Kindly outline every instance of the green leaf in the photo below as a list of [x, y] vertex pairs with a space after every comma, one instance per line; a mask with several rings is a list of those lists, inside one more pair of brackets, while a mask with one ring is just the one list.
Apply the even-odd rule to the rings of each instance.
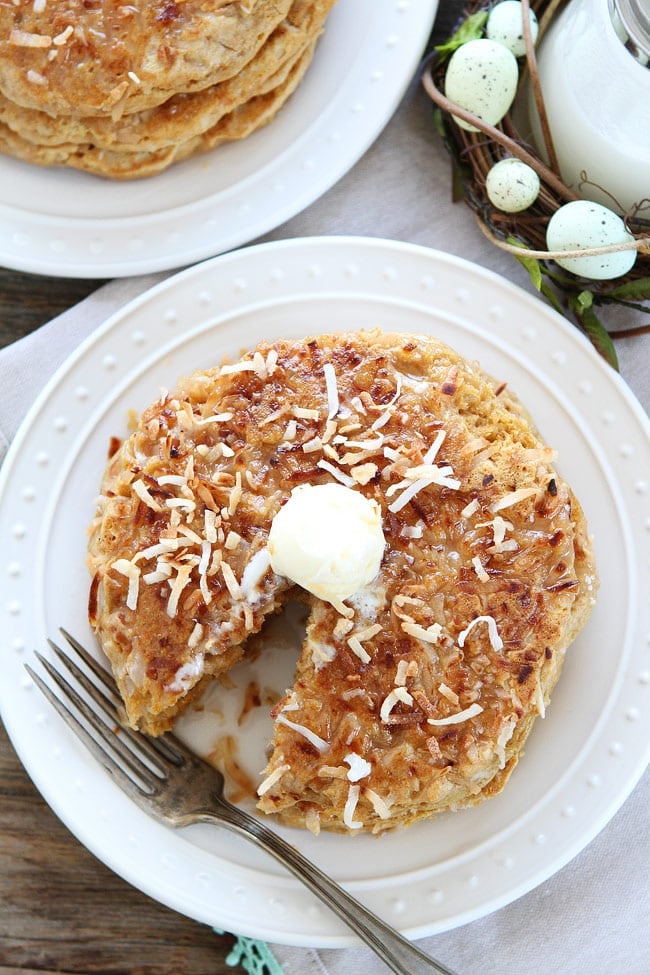
[[647, 277], [627, 282], [608, 291], [607, 297], [617, 299], [637, 301], [646, 299], [650, 299], [650, 278]]
[[515, 257], [519, 262], [528, 272], [533, 285], [537, 291], [541, 291], [543, 284], [542, 271], [538, 260], [517, 254]]
[[448, 56], [452, 54], [456, 49], [469, 41], [482, 37], [484, 27], [488, 17], [488, 11], [478, 11], [467, 18], [450, 38], [442, 44], [435, 47], [435, 50], [441, 55]]
[[540, 289], [541, 293], [546, 297], [549, 302], [558, 313], [565, 317], [565, 312], [557, 296], [549, 286], [544, 282], [543, 282]]
[[446, 139], [446, 133], [444, 125], [443, 114], [441, 108], [435, 108], [433, 114], [434, 126], [439, 136], [444, 140]]
[[585, 295], [590, 295], [590, 292], [583, 292], [577, 296], [572, 296], [569, 300], [569, 304], [579, 323], [599, 353], [615, 370], [619, 369], [618, 358], [614, 344], [609, 334], [594, 312], [592, 303], [585, 306]]
[[575, 298], [576, 305], [580, 312], [588, 311], [587, 310], [593, 307], [593, 293], [587, 290], [586, 290], [579, 293]]

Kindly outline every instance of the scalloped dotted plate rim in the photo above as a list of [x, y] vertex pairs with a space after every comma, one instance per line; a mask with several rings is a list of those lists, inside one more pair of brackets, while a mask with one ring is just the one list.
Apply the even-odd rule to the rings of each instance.
[[434, 23], [439, 0], [340, 0], [330, 13], [312, 63], [301, 85], [272, 122], [247, 138], [177, 164], [156, 176], [130, 181], [112, 181], [64, 168], [43, 168], [0, 155], [0, 264], [16, 270], [62, 277], [121, 277], [183, 267], [255, 240], [294, 216], [331, 188], [358, 160], [388, 123], [415, 72]]
[[205, 825], [174, 832], [152, 821], [130, 803], [39, 696], [23, 668], [61, 624], [90, 643], [86, 614], [85, 535], [110, 433], [125, 433], [128, 409], [141, 409], [180, 375], [231, 356], [260, 339], [373, 326], [436, 335], [518, 391], [549, 442], [559, 449], [559, 468], [575, 488], [588, 516], [601, 572], [601, 592], [591, 621], [572, 647], [545, 720], [537, 722], [524, 755], [503, 793], [479, 806], [379, 838], [320, 835], [277, 828], [379, 914], [413, 938], [433, 934], [483, 916], [534, 888], [567, 863], [602, 829], [636, 784], [648, 761], [650, 672], [646, 660], [650, 631], [648, 588], [650, 525], [648, 514], [649, 420], [627, 387], [574, 328], [535, 298], [496, 275], [466, 261], [419, 246], [377, 239], [329, 237], [279, 241], [222, 255], [168, 279], [113, 315], [61, 366], [24, 421], [0, 473], [0, 615], [3, 680], [0, 685], [0, 713], [23, 764], [48, 803], [78, 839], [117, 874], [162, 903], [199, 921], [253, 937], [302, 946], [338, 947], [355, 943], [344, 927], [274, 863], [238, 837]]

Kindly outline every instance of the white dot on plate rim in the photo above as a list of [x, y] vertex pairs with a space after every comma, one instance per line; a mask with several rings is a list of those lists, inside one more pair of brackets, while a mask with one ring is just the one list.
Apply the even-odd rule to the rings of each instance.
[[21, 540], [26, 536], [27, 532], [27, 527], [21, 522], [16, 522], [13, 527], [12, 532], [15, 538]]
[[41, 450], [36, 456], [36, 462], [38, 466], [46, 466], [49, 464], [50, 460], [49, 454]]
[[11, 578], [18, 578], [21, 574], [21, 567], [20, 563], [14, 561], [7, 564], [7, 575]]
[[66, 432], [68, 428], [68, 422], [66, 418], [62, 416], [60, 416], [55, 419], [53, 424], [54, 428], [57, 432], [62, 433]]

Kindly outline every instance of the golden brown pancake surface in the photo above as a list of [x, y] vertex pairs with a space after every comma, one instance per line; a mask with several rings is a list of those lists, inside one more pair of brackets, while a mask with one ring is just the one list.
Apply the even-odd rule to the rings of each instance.
[[433, 337], [353, 331], [260, 345], [236, 364], [196, 373], [151, 405], [109, 463], [90, 539], [91, 619], [112, 664], [133, 724], [155, 733], [167, 728], [210, 678], [226, 672], [245, 650], [245, 640], [296, 591], [291, 582], [272, 573], [266, 547], [271, 522], [296, 485], [337, 482], [378, 502], [387, 546], [377, 579], [337, 607], [309, 595], [310, 618], [293, 685], [275, 709], [272, 752], [260, 786], [260, 808], [293, 825], [342, 831], [381, 831], [478, 802], [503, 788], [537, 716], [544, 712], [568, 647], [589, 616], [598, 583], [585, 520], [576, 497], [554, 468], [554, 455], [510, 392]]

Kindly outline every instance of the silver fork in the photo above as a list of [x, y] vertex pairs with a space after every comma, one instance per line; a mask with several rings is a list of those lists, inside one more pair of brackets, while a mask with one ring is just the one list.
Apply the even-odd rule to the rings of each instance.
[[[371, 912], [289, 844], [255, 818], [231, 803], [224, 796], [224, 778], [220, 772], [196, 756], [171, 733], [153, 738], [132, 730], [123, 719], [120, 698], [113, 677], [63, 628], [62, 633], [71, 648], [93, 675], [92, 680], [67, 652], [49, 639], [51, 649], [93, 702], [92, 708], [70, 682], [47, 658], [36, 652], [42, 665], [63, 694], [60, 698], [33, 669], [26, 665], [32, 679], [61, 716], [128, 796], [153, 817], [173, 827], [179, 827], [198, 822], [217, 823], [248, 839], [279, 861], [336, 914], [398, 975], [455, 975], [448, 968], [432, 959]], [[88, 727], [78, 718], [82, 715]]]

